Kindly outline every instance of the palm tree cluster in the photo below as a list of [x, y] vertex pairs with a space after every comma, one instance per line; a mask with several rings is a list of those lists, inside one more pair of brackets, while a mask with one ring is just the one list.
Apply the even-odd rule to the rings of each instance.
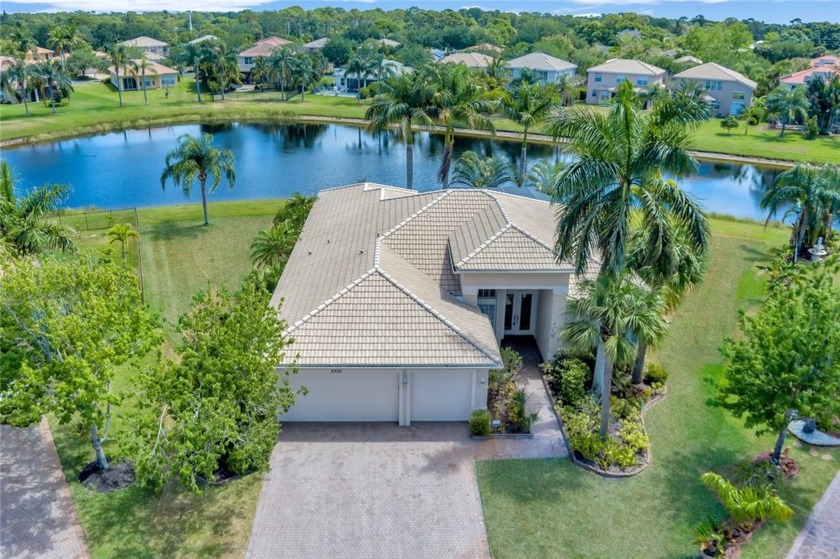
[[226, 99], [225, 94], [231, 90], [232, 84], [242, 84], [242, 79], [238, 63], [238, 51], [222, 41], [216, 39], [195, 43], [187, 43], [182, 45], [174, 57], [175, 61], [185, 67], [192, 67], [195, 75], [195, 86], [197, 102], [202, 102], [201, 93], [202, 85], [209, 91], [220, 94], [222, 100]]
[[269, 85], [280, 90], [284, 98], [289, 90], [299, 89], [303, 100], [305, 96], [305, 91], [320, 80], [323, 74], [323, 64], [318, 56], [308, 53], [298, 53], [287, 47], [281, 47], [274, 50], [269, 57], [257, 57], [251, 70], [251, 81], [260, 88]]

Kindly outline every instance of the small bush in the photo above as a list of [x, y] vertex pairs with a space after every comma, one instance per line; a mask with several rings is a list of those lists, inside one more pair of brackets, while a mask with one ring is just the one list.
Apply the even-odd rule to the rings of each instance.
[[805, 125], [805, 139], [810, 140], [816, 138], [819, 133], [819, 126], [816, 117], [811, 117], [806, 120]]
[[469, 421], [469, 427], [471, 435], [478, 436], [488, 436], [491, 432], [492, 429], [491, 424], [491, 415], [489, 410], [475, 410], [472, 414]]
[[631, 450], [634, 454], [642, 452], [648, 448], [649, 443], [649, 439], [645, 433], [644, 433], [640, 424], [629, 420], [622, 428], [619, 434], [620, 439], [624, 443], [625, 447]]
[[661, 388], [665, 383], [668, 377], [668, 372], [660, 365], [652, 362], [647, 364], [645, 368], [644, 381], [652, 387], [655, 388]]
[[586, 392], [586, 382], [591, 373], [586, 363], [576, 358], [571, 358], [564, 361], [562, 369], [560, 371], [559, 388], [560, 392], [559, 395], [563, 403], [567, 405], [574, 404], [582, 399]]
[[536, 419], [537, 414], [527, 412], [527, 401], [528, 397], [525, 388], [516, 388], [511, 395], [507, 406], [508, 419], [515, 432], [528, 433], [534, 420]]

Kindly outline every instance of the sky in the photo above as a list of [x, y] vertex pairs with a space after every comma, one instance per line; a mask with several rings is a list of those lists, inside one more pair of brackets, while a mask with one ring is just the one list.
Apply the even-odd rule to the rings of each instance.
[[175, 12], [193, 9], [204, 11], [275, 10], [291, 6], [300, 6], [307, 9], [325, 6], [365, 9], [378, 8], [388, 10], [418, 5], [426, 9], [452, 9], [479, 7], [486, 10], [551, 12], [557, 14], [588, 15], [621, 12], [632, 12], [659, 17], [678, 18], [682, 16], [690, 18], [701, 15], [710, 20], [721, 20], [731, 17], [738, 19], [752, 18], [770, 23], [787, 23], [796, 18], [806, 21], [819, 21], [840, 22], [840, 0], [421, 0], [306, 0], [288, 1], [266, 0], [39, 0], [5, 1], [1, 4], [5, 12], [68, 11], [78, 10], [99, 12], [148, 11], [170, 10]]

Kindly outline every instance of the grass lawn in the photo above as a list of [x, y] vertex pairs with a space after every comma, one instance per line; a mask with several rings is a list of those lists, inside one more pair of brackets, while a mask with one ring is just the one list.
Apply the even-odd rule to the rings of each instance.
[[[768, 261], [767, 250], [786, 241], [788, 232], [782, 229], [763, 230], [759, 225], [714, 220], [710, 272], [701, 288], [689, 296], [673, 320], [668, 339], [658, 353], [658, 359], [670, 372], [667, 397], [647, 414], [646, 426], [652, 442], [653, 462], [649, 470], [629, 480], [602, 479], [563, 460], [489, 461], [476, 464], [491, 551], [494, 557], [584, 557], [613, 558], [633, 556], [672, 558], [696, 556], [692, 527], [709, 514], [721, 520], [725, 513], [698, 479], [702, 472], [721, 469], [738, 460], [772, 448], [773, 437], [756, 438], [753, 433], [744, 429], [741, 421], [705, 403], [715, 390], [708, 381], [721, 373], [721, 358], [717, 350], [724, 336], [734, 331], [738, 307], [758, 305], [763, 289], [763, 280], [755, 275], [754, 266]], [[834, 458], [828, 461], [792, 447], [792, 454], [801, 466], [801, 474], [780, 491], [798, 514], [791, 523], [766, 526], [743, 550], [743, 558], [782, 558], [813, 507], [838, 469], [839, 451], [821, 452]]]
[[[160, 496], [137, 485], [116, 493], [104, 494], [90, 491], [77, 482], [77, 474], [94, 457], [89, 443], [74, 425], [60, 426], [53, 420], [51, 425], [61, 460], [93, 557], [241, 557], [247, 545], [261, 483], [261, 475], [251, 475], [210, 490], [200, 498], [168, 486]], [[235, 287], [249, 269], [250, 243], [257, 231], [268, 227], [273, 215], [283, 202], [274, 201], [225, 202], [210, 205], [211, 226], [203, 227], [200, 202], [188, 205], [139, 210], [142, 254], [147, 300], [153, 308], [162, 308], [170, 341], [177, 316], [188, 309], [193, 293], [210, 285]], [[137, 371], [127, 368], [120, 371], [114, 389], [127, 397], [115, 411], [112, 426], [113, 441], [105, 444], [107, 454], [120, 455], [119, 442], [126, 440], [129, 427], [124, 419], [137, 411], [134, 396]], [[85, 249], [97, 250], [106, 247], [105, 228], [84, 229], [82, 215], [62, 217], [80, 229], [78, 243]], [[128, 266], [136, 263], [136, 245], [127, 256]], [[115, 215], [115, 222], [129, 222], [134, 215]], [[92, 228], [98, 226], [91, 214], [88, 223]]]

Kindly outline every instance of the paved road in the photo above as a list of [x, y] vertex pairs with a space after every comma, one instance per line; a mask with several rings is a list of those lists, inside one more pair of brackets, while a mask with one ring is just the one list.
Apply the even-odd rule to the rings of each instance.
[[838, 472], [833, 481], [820, 501], [815, 507], [789, 553], [786, 559], [835, 559], [840, 558], [840, 472]]
[[88, 557], [87, 549], [67, 484], [61, 469], [54, 443], [47, 424], [44, 420], [38, 427], [16, 428], [0, 424], [0, 557], [27, 559], [68, 559]]

